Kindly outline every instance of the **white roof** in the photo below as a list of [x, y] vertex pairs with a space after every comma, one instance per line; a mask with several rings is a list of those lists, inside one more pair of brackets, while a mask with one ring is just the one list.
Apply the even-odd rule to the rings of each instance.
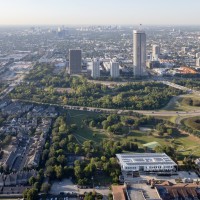
[[164, 153], [130, 153], [128, 154], [116, 154], [116, 155], [119, 160], [120, 164], [124, 166], [128, 166], [149, 165], [177, 165], [171, 158]]

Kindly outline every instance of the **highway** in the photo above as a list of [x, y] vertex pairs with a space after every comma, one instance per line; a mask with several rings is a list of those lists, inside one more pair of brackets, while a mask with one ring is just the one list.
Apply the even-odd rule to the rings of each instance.
[[11, 100], [15, 101], [19, 101], [29, 103], [33, 103], [37, 104], [54, 106], [61, 107], [68, 110], [77, 110], [91, 112], [102, 113], [100, 112], [109, 113], [116, 113], [120, 115], [123, 115], [128, 114], [131, 112], [133, 112], [149, 116], [174, 116], [185, 117], [200, 116], [200, 108], [199, 110], [187, 111], [173, 111], [157, 110], [159, 111], [151, 110], [129, 110], [115, 109], [111, 109], [92, 107], [74, 106], [68, 105], [64, 105], [48, 103], [38, 102], [30, 100], [14, 99]]
[[200, 95], [200, 91], [194, 90], [180, 85], [167, 81], [159, 81], [162, 83], [171, 87], [174, 87], [175, 88], [186, 92], [195, 94]]

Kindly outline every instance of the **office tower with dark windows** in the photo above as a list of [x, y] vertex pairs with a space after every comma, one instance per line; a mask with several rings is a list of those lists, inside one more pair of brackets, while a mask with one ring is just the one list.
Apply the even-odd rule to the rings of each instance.
[[146, 35], [144, 31], [136, 30], [133, 33], [133, 54], [134, 60], [133, 58], [134, 70], [134, 76], [145, 76], [146, 74]]
[[69, 74], [80, 74], [82, 69], [81, 70], [82, 66], [82, 51], [79, 49], [74, 49], [72, 50], [73, 49], [69, 50]]

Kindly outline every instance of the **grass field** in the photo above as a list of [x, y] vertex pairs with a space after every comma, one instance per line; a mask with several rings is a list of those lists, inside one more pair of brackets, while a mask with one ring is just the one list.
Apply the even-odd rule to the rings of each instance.
[[107, 133], [102, 130], [94, 129], [88, 127], [83, 124], [82, 121], [83, 120], [88, 118], [97, 116], [97, 114], [92, 112], [82, 111], [71, 111], [70, 109], [70, 123], [72, 124], [76, 124], [78, 127], [78, 129], [75, 134], [76, 134], [77, 139], [82, 143], [87, 140], [91, 140], [98, 144], [100, 142], [104, 139], [108, 138], [108, 137]]
[[166, 107], [163, 108], [163, 110], [167, 110], [182, 111], [189, 111], [193, 110], [200, 109], [200, 106], [191, 106], [185, 103], [184, 100], [184, 99], [191, 98], [192, 100], [196, 100], [200, 101], [200, 97], [196, 95], [192, 94], [187, 94], [189, 95], [183, 95], [175, 97], [173, 97]]
[[143, 144], [150, 142], [156, 141], [157, 142], [161, 145], [168, 145], [175, 144], [176, 148], [179, 153], [179, 157], [181, 160], [184, 156], [192, 154], [196, 157], [200, 157], [200, 150], [199, 146], [200, 142], [200, 139], [197, 138], [191, 135], [184, 134], [178, 133], [173, 133], [171, 138], [169, 135], [159, 136], [155, 134], [152, 135], [147, 132], [137, 131], [133, 131], [127, 136], [126, 137], [122, 136], [110, 135], [107, 131], [100, 129], [91, 128], [87, 127], [82, 124], [82, 120], [87, 118], [94, 117], [98, 115], [97, 113], [82, 111], [70, 111], [70, 123], [79, 125], [78, 126], [78, 130], [74, 133], [79, 142], [82, 143], [87, 140], [91, 140], [97, 145], [104, 139], [110, 140], [121, 141], [127, 140], [130, 141], [137, 143], [140, 148], [140, 152], [143, 148]]
[[188, 127], [192, 128], [194, 130], [200, 130], [200, 117], [193, 117], [189, 118], [182, 120], [182, 123], [186, 125]]

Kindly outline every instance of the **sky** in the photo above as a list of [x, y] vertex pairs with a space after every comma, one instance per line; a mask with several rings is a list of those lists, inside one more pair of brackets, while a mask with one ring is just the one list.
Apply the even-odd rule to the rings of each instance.
[[0, 25], [58, 25], [104, 25], [102, 24], [129, 25], [143, 24], [150, 25], [200, 25], [200, 0], [0, 0]]

